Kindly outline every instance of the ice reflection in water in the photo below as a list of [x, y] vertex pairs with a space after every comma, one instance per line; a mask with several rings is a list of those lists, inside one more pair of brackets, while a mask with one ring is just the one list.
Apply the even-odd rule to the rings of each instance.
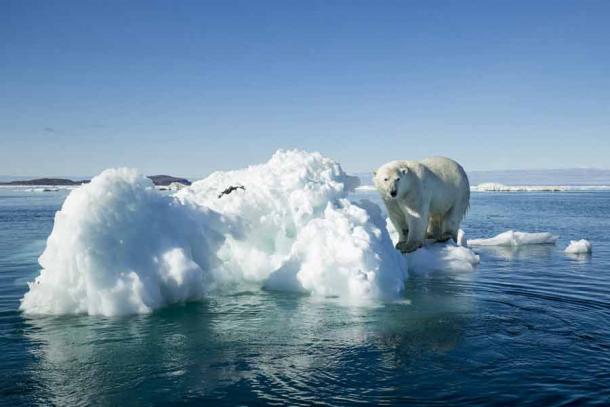
[[27, 319], [26, 337], [35, 351], [35, 362], [30, 366], [42, 399], [57, 404], [116, 403], [169, 400], [185, 397], [200, 400], [230, 396], [235, 400], [255, 399], [270, 401], [290, 400], [302, 403], [325, 400], [378, 400], [395, 393], [395, 372], [430, 353], [445, 353], [451, 351], [461, 339], [472, 308], [472, 300], [467, 283], [453, 288], [445, 278], [423, 278], [410, 281], [404, 301], [377, 307], [345, 307], [330, 301], [317, 301], [307, 296], [266, 292], [247, 292], [227, 297], [217, 297], [203, 303], [175, 307], [150, 315], [119, 318], [66, 317]]

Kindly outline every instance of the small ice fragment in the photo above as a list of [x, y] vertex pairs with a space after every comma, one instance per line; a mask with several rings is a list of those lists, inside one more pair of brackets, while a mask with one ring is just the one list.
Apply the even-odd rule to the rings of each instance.
[[582, 239], [577, 241], [571, 240], [569, 244], [564, 251], [565, 253], [570, 254], [588, 254], [592, 252], [592, 245], [587, 239]]

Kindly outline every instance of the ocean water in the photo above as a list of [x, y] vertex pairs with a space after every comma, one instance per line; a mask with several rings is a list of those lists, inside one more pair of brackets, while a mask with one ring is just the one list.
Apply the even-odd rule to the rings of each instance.
[[[18, 311], [19, 301], [39, 269], [37, 259], [51, 230], [54, 215], [67, 195], [65, 191], [39, 193], [4, 189], [0, 191], [0, 405], [164, 405], [169, 403], [200, 404], [314, 404], [343, 405], [355, 403], [483, 405], [511, 403], [525, 405], [607, 405], [610, 400], [610, 245], [607, 238], [610, 227], [610, 192], [520, 193], [474, 193], [463, 228], [469, 238], [489, 237], [506, 230], [546, 231], [561, 235], [557, 245], [514, 248], [478, 248], [482, 262], [474, 272], [411, 276], [401, 301], [376, 307], [346, 307], [329, 300], [319, 301], [303, 295], [258, 291], [211, 297], [205, 301], [169, 307], [150, 314], [112, 318], [81, 316], [28, 317]], [[592, 256], [569, 256], [562, 253], [569, 240], [588, 238], [593, 244]], [[379, 201], [373, 192], [353, 196]]]

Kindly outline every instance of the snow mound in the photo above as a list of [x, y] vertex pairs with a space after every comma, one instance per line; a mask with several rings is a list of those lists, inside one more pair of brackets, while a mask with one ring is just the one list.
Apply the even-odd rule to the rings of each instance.
[[265, 284], [265, 288], [273, 290], [282, 290], [306, 292], [325, 297], [341, 297], [350, 302], [360, 302], [376, 298], [392, 299], [397, 297], [404, 288], [404, 282], [407, 276], [404, 258], [394, 249], [388, 233], [384, 228], [380, 210], [376, 205], [366, 202], [361, 202], [359, 207], [342, 198], [336, 204], [328, 203], [322, 216], [311, 221], [304, 227], [292, 247], [287, 261], [276, 271], [270, 275]]
[[[278, 150], [267, 163], [240, 170], [214, 173], [205, 179], [194, 183], [176, 194], [179, 200], [207, 207], [239, 220], [243, 234], [237, 237], [228, 237], [219, 254], [225, 266], [226, 272], [223, 278], [231, 283], [242, 282], [260, 283], [276, 270], [283, 266], [301, 232], [311, 221], [323, 217], [329, 203], [335, 203], [339, 207], [344, 204], [340, 201], [358, 185], [359, 180], [344, 173], [339, 164], [317, 153], [310, 154], [299, 151]], [[232, 186], [237, 188], [221, 196], [223, 192]], [[351, 225], [352, 219], [344, 219]]]
[[30, 314], [69, 314], [114, 315], [149, 312], [169, 304], [200, 299], [212, 291], [234, 290], [252, 286], [273, 289], [302, 291], [315, 296], [337, 297], [350, 303], [392, 298], [402, 292], [406, 275], [406, 260], [393, 247], [379, 207], [367, 201], [353, 203], [344, 198], [358, 185], [358, 178], [347, 176], [337, 163], [317, 153], [279, 150], [267, 163], [236, 171], [217, 172], [169, 197], [156, 191], [151, 181], [131, 169], [114, 169], [105, 171], [90, 182], [71, 192], [55, 219], [54, 227], [40, 260], [42, 269], [22, 300], [20, 309]]
[[89, 183], [71, 192], [55, 217], [54, 227], [47, 241], [47, 246], [39, 260], [42, 270], [22, 300], [21, 309], [29, 313], [52, 314], [79, 313], [111, 315], [149, 312], [170, 303], [202, 298], [205, 293], [210, 270], [218, 262], [214, 254], [225, 238], [215, 229], [222, 229], [223, 218], [209, 209], [184, 205], [172, 198], [163, 196], [155, 191], [152, 181], [131, 169], [111, 169], [103, 172]]
[[571, 240], [569, 244], [564, 251], [565, 253], [570, 254], [590, 254], [592, 251], [592, 245], [587, 239], [582, 239], [577, 241]]
[[548, 244], [555, 244], [559, 236], [547, 232], [533, 233], [515, 231], [509, 230], [491, 238], [481, 239], [469, 239], [467, 242], [469, 246], [510, 246], [514, 247], [527, 245]]

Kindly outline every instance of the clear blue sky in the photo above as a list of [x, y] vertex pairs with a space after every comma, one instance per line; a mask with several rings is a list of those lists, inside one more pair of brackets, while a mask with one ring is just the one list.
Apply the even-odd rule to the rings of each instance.
[[340, 161], [348, 171], [367, 171], [390, 159], [446, 155], [461, 161], [467, 169], [600, 167], [610, 168], [610, 1], [189, 1], [59, 1], [1, 0], [0, 5], [0, 175], [89, 175], [111, 166], [130, 166], [151, 173], [199, 176], [215, 169], [235, 168], [265, 160], [278, 148], [317, 150]]

